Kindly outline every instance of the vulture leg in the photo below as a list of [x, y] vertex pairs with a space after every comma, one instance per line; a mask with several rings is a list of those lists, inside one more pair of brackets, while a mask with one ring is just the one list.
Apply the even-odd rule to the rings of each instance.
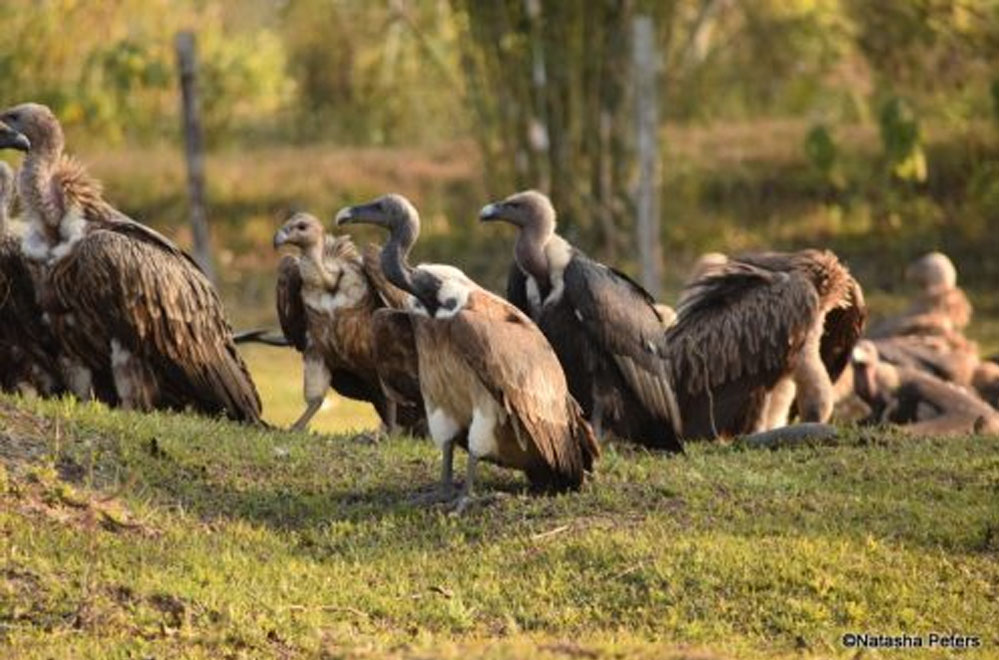
[[302, 431], [306, 429], [313, 416], [317, 413], [323, 402], [326, 392], [330, 387], [332, 376], [322, 356], [309, 349], [305, 352], [304, 365], [304, 394], [307, 405], [306, 409], [291, 427], [292, 431]]
[[453, 467], [454, 449], [455, 440], [451, 439], [443, 442], [441, 446], [442, 460], [441, 478], [439, 486], [429, 493], [425, 493], [414, 497], [411, 501], [415, 504], [428, 506], [445, 502], [450, 502], [454, 497]]
[[596, 391], [594, 387], [593, 400], [593, 404], [591, 418], [591, 426], [597, 439], [601, 444], [604, 442], [603, 425], [603, 399]]
[[76, 397], [82, 401], [88, 401], [92, 399], [93, 393], [93, 375], [90, 369], [72, 359], [64, 357], [60, 359], [60, 366], [63, 372], [64, 378], [70, 390]]
[[148, 411], [153, 409], [157, 402], [157, 390], [155, 377], [139, 357], [124, 347], [117, 340], [112, 339], [110, 343], [112, 375], [115, 388], [119, 398], [121, 407], [127, 410]]
[[320, 408], [323, 402], [323, 397], [315, 399], [308, 400], [306, 409], [290, 428], [290, 430], [298, 432], [306, 430], [309, 423]]
[[468, 452], [465, 483], [454, 509], [455, 515], [462, 515], [475, 501], [474, 490], [474, 484], [477, 467], [478, 458], [474, 453]]
[[825, 423], [831, 416], [834, 402], [834, 392], [832, 383], [821, 357], [820, 347], [822, 324], [820, 323], [810, 330], [800, 354], [798, 362], [794, 370], [793, 379], [797, 389], [797, 399], [800, 421]]
[[789, 377], [781, 380], [768, 395], [765, 407], [764, 418], [758, 431], [767, 431], [787, 426], [791, 405], [795, 398], [797, 390], [794, 380]]
[[399, 432], [399, 429], [397, 421], [398, 413], [398, 404], [389, 397], [387, 397], [386, 404], [386, 418], [384, 426], [386, 435], [393, 435]]

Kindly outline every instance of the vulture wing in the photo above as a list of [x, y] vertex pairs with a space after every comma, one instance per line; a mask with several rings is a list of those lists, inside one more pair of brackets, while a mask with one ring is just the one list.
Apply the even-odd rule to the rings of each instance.
[[518, 420], [521, 443], [531, 442], [550, 470], [571, 485], [580, 485], [584, 472], [591, 469], [594, 459], [599, 456], [599, 449], [592, 431], [584, 419], [580, 407], [569, 394], [563, 373], [553, 350], [539, 330], [525, 315], [508, 303], [485, 292], [475, 292], [480, 301], [453, 317], [451, 335], [456, 348], [464, 357], [487, 389]]
[[670, 420], [678, 434], [681, 427], [681, 417], [669, 376], [669, 367], [666, 358], [662, 320], [654, 306], [655, 302], [645, 290], [623, 273], [593, 261], [576, 252], [564, 272], [565, 294], [575, 314], [591, 339], [603, 350], [612, 355], [625, 380], [647, 409], [663, 420]]
[[419, 380], [419, 366], [415, 335], [411, 317], [408, 312], [392, 309], [378, 309], [373, 316], [373, 327], [378, 374], [384, 389], [397, 404], [423, 406]]
[[306, 309], [301, 294], [303, 285], [299, 267], [299, 257], [288, 255], [281, 259], [278, 268], [278, 276], [276, 290], [276, 303], [279, 322], [283, 333], [290, 343], [300, 352], [304, 352], [308, 344], [307, 329], [308, 325]]
[[236, 349], [218, 297], [213, 287], [189, 259], [180, 257], [171, 242], [136, 230], [137, 223], [114, 223], [86, 235], [69, 255], [56, 264], [48, 279], [57, 304], [71, 312], [81, 332], [106, 341], [112, 338], [131, 354], [140, 357], [156, 381], [155, 387], [166, 404], [177, 407], [191, 406], [209, 414], [224, 412], [234, 420], [259, 421], [261, 402], [248, 371]]
[[818, 297], [813, 286], [802, 274], [795, 272], [775, 272], [742, 262], [731, 261], [690, 285], [681, 296], [677, 321], [666, 333], [667, 350], [672, 370], [672, 381], [680, 387], [678, 394], [684, 414], [684, 435], [692, 438], [749, 432], [770, 387], [793, 368], [788, 356], [798, 353], [818, 309]]
[[521, 311], [529, 316], [533, 316], [527, 294], [527, 277], [515, 261], [512, 261], [508, 274], [506, 293], [507, 300]]

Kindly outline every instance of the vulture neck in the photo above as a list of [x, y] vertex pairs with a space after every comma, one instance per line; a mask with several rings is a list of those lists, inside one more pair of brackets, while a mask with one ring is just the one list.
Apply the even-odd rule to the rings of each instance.
[[335, 278], [331, 276], [324, 263], [324, 257], [326, 238], [325, 235], [322, 239], [311, 244], [302, 249], [302, 258], [311, 263], [322, 279], [323, 288], [334, 292], [339, 284], [339, 277]]
[[412, 221], [392, 227], [389, 239], [382, 251], [381, 258], [381, 265], [387, 279], [395, 286], [410, 294], [418, 297], [413, 279], [413, 269], [408, 263], [408, 255], [418, 235], [418, 229], [414, 228]]
[[550, 285], [550, 278], [549, 261], [546, 254], [545, 248], [550, 239], [555, 235], [554, 222], [543, 222], [526, 226], [521, 229], [515, 247], [515, 260], [526, 275], [534, 278], [539, 285]]
[[25, 206], [32, 211], [33, 220], [41, 220], [46, 237], [55, 242], [59, 241], [59, 225], [64, 214], [63, 205], [52, 185], [52, 178], [62, 156], [64, 145], [63, 136], [60, 127], [54, 126], [42, 137], [36, 140], [24, 161], [20, 174], [19, 187]]

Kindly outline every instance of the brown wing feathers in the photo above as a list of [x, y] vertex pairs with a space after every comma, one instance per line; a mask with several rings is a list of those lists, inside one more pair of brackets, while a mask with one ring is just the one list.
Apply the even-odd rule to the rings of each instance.
[[478, 375], [482, 383], [516, 420], [525, 434], [549, 469], [527, 474], [534, 484], [559, 488], [579, 486], [599, 455], [597, 441], [578, 404], [569, 396], [564, 375], [548, 342], [534, 324], [512, 305], [483, 293], [476, 293], [472, 306], [455, 317], [452, 327], [452, 339]]

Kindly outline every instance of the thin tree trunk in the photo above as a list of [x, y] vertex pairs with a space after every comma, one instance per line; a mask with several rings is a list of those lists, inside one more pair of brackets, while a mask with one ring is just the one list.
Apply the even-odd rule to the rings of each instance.
[[181, 32], [176, 35], [175, 44], [180, 74], [180, 81], [182, 96], [182, 111], [188, 179], [194, 257], [210, 281], [217, 284], [213, 263], [210, 230], [208, 223], [205, 204], [205, 192], [204, 153], [197, 95], [196, 78], [197, 68], [195, 38], [192, 32]]

